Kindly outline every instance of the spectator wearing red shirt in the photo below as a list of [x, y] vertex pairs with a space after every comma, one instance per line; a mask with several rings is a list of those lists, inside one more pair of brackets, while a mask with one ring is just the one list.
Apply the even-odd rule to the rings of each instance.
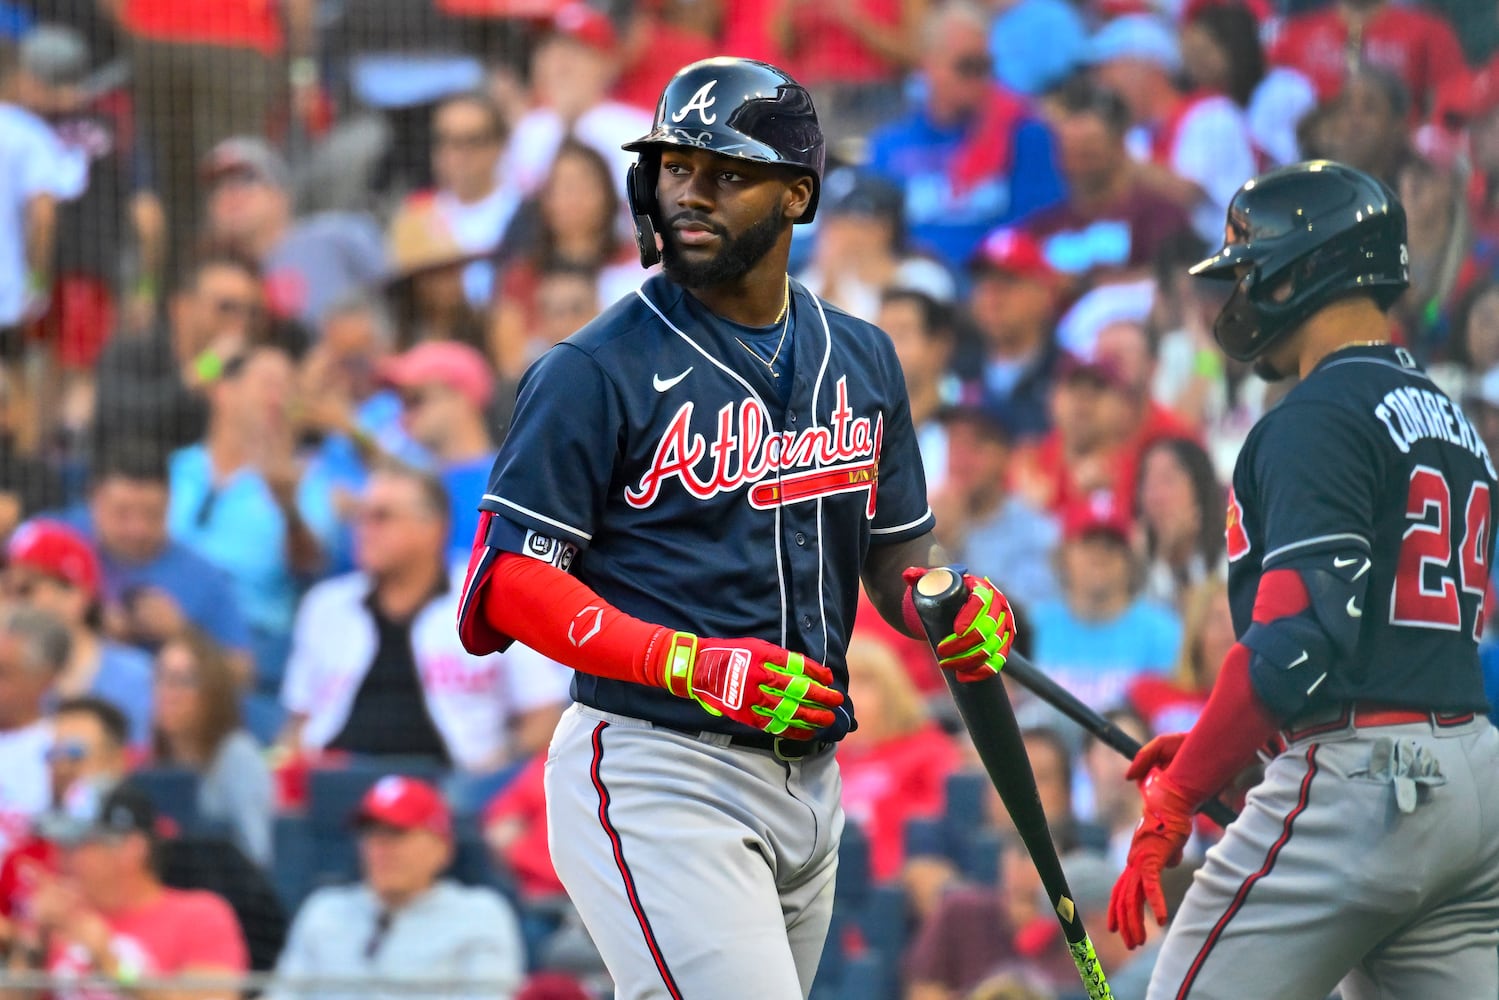
[[[32, 916], [50, 944], [44, 953], [44, 971], [58, 977], [103, 977], [123, 984], [119, 990], [64, 986], [53, 993], [56, 1000], [115, 1000], [126, 995], [152, 997], [164, 995], [153, 988], [138, 991], [127, 985], [141, 980], [160, 981], [179, 977], [231, 979], [248, 971], [248, 953], [244, 937], [233, 911], [223, 898], [205, 891], [171, 889], [163, 884], [155, 867], [157, 817], [147, 795], [126, 783], [99, 794], [70, 794], [63, 812], [48, 816], [41, 832], [62, 849], [62, 875], [41, 881], [32, 898]], [[173, 998], [226, 996], [232, 989], [171, 991]]]
[[854, 636], [847, 654], [851, 696], [859, 706], [860, 726], [846, 738], [840, 750], [844, 810], [849, 819], [862, 828], [870, 842], [871, 875], [880, 882], [900, 873], [904, 858], [904, 831], [908, 820], [938, 816], [944, 807], [946, 779], [959, 765], [960, 755], [951, 738], [930, 720], [924, 702], [890, 645], [866, 636]]
[[1129, 157], [1125, 139], [1129, 126], [1129, 110], [1118, 95], [1081, 79], [1068, 85], [1058, 97], [1059, 115], [1055, 123], [1060, 168], [1067, 189], [1064, 201], [1029, 217], [1022, 226], [1039, 240], [1050, 265], [1081, 283], [1126, 273], [1145, 275], [1167, 239], [1188, 226], [1188, 217], [1180, 206], [1142, 182], [1138, 164]]
[[112, 0], [106, 6], [114, 9], [133, 40], [130, 56], [135, 110], [142, 137], [151, 144], [152, 158], [166, 202], [172, 263], [180, 265], [196, 230], [201, 191], [196, 169], [201, 158], [219, 141], [235, 134], [264, 135], [285, 90], [277, 74], [285, 56], [290, 56], [292, 90], [301, 102], [315, 85], [313, 0], [287, 0], [280, 4], [251, 0]]
[[1129, 705], [1156, 733], [1183, 732], [1195, 723], [1216, 680], [1222, 659], [1236, 640], [1225, 581], [1220, 574], [1203, 580], [1187, 594], [1183, 602], [1183, 634], [1180, 661], [1172, 677], [1143, 674], [1129, 688], [1127, 698]]
[[553, 901], [565, 895], [565, 889], [556, 874], [549, 851], [544, 788], [545, 754], [536, 754], [490, 802], [483, 813], [482, 824], [484, 838], [498, 869], [513, 876], [522, 900], [531, 905]]
[[[720, 46], [718, 39], [722, 11], [718, 3], [701, 0], [652, 0], [637, 5], [623, 38], [624, 64], [612, 95], [616, 100], [652, 112], [665, 86], [680, 66], [728, 52], [745, 55], [739, 48]], [[673, 58], [664, 59], [661, 54], [670, 52]], [[758, 11], [758, 5], [744, 5]]]
[[1492, 250], [1499, 241], [1499, 54], [1485, 68], [1466, 83], [1453, 83], [1451, 90], [1451, 108], [1448, 116], [1457, 124], [1468, 124], [1472, 175], [1469, 182], [1468, 197], [1476, 235]]
[[1312, 81], [1321, 100], [1331, 99], [1340, 91], [1352, 67], [1368, 65], [1384, 67], [1401, 77], [1413, 98], [1417, 113], [1430, 107], [1439, 88], [1447, 81], [1466, 73], [1463, 51], [1453, 29], [1438, 13], [1416, 6], [1395, 5], [1384, 0], [1339, 0], [1320, 9], [1292, 16], [1282, 28], [1270, 54], [1273, 62], [1295, 68]]
[[1141, 163], [1139, 179], [1190, 214], [1195, 230], [1207, 241], [1220, 235], [1229, 198], [1258, 170], [1243, 109], [1222, 91], [1204, 89], [1184, 94], [1174, 82], [1181, 62], [1177, 39], [1169, 26], [1154, 15], [1138, 14], [1114, 18], [1091, 39], [1088, 55], [1098, 82], [1123, 97], [1134, 127], [1129, 137], [1132, 153]]
[[1410, 95], [1400, 78], [1389, 70], [1371, 65], [1350, 75], [1338, 97], [1326, 107], [1322, 136], [1329, 157], [1372, 174], [1393, 188], [1397, 185], [1399, 168], [1411, 154], [1409, 124]]

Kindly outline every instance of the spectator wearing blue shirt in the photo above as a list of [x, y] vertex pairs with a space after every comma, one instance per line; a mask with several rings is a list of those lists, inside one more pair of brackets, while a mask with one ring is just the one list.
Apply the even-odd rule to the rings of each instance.
[[273, 693], [279, 688], [301, 583], [321, 569], [324, 543], [337, 524], [329, 480], [313, 471], [303, 472], [294, 453], [296, 432], [292, 419], [293, 367], [284, 350], [266, 344], [226, 360], [221, 376], [205, 388], [210, 410], [205, 440], [174, 452], [169, 461], [170, 496], [167, 519], [170, 536], [227, 575], [249, 630], [258, 690]]
[[1042, 670], [1096, 710], [1103, 711], [1124, 705], [1129, 684], [1142, 673], [1170, 674], [1178, 659], [1182, 625], [1170, 611], [1139, 597], [1140, 560], [1132, 547], [1133, 524], [1115, 498], [1105, 491], [1082, 498], [1063, 512], [1063, 543], [1058, 554], [1063, 600], [1039, 605], [1031, 610], [1034, 660]]
[[50, 614], [68, 629], [70, 640], [67, 660], [50, 687], [49, 698], [75, 698], [88, 694], [114, 704], [128, 719], [131, 743], [143, 745], [150, 735], [152, 663], [143, 651], [107, 640], [102, 636], [102, 574], [96, 554], [83, 534], [59, 522], [39, 519], [23, 523], [7, 542], [4, 591], [12, 600]]
[[432, 470], [447, 492], [451, 518], [446, 558], [449, 563], [466, 561], [479, 525], [477, 502], [486, 490], [496, 450], [486, 413], [494, 394], [494, 377], [487, 361], [479, 351], [462, 343], [433, 341], [420, 344], [390, 360], [381, 370], [384, 381], [397, 389], [402, 402], [402, 425], [413, 440], [433, 456]]
[[131, 644], [152, 650], [192, 625], [231, 652], [242, 680], [249, 676], [250, 635], [229, 578], [222, 571], [168, 536], [167, 516], [170, 495], [166, 460], [162, 451], [149, 442], [111, 441], [102, 451], [94, 466], [90, 494], [78, 525], [96, 546], [102, 570], [104, 601], [115, 615], [110, 631]]
[[1088, 42], [1087, 28], [1075, 5], [1067, 0], [991, 0], [989, 5], [995, 14], [989, 33], [989, 49], [999, 81], [1009, 89], [1025, 95], [1038, 95], [1061, 82], [1083, 63]]
[[870, 136], [870, 169], [901, 186], [905, 195], [906, 220], [913, 243], [937, 254], [951, 268], [960, 270], [988, 231], [1060, 201], [1063, 191], [1050, 133], [1023, 98], [999, 86], [993, 79], [993, 63], [988, 50], [988, 23], [981, 9], [958, 1], [941, 6], [927, 19], [923, 71], [925, 94], [920, 105]]

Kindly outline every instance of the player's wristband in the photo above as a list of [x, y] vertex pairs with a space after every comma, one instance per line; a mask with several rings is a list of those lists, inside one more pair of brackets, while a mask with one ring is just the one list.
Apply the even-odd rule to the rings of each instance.
[[669, 692], [679, 697], [686, 698], [691, 697], [691, 685], [692, 671], [698, 648], [698, 636], [685, 632], [675, 632], [672, 636], [665, 654], [664, 685]]

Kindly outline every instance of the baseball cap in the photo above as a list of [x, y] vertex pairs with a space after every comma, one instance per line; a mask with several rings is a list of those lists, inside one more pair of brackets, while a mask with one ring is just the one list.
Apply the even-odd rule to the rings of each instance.
[[92, 546], [86, 537], [61, 522], [46, 520], [31, 520], [18, 527], [7, 543], [6, 557], [9, 564], [28, 567], [84, 591], [92, 598], [98, 597], [102, 576], [100, 564]]
[[1047, 259], [1039, 240], [1023, 230], [1011, 227], [1003, 227], [993, 231], [986, 236], [970, 260], [970, 271], [975, 274], [984, 273], [1000, 273], [1050, 284], [1056, 283], [1059, 275]]
[[1125, 545], [1130, 543], [1134, 528], [1133, 522], [1115, 495], [1109, 491], [1096, 491], [1067, 505], [1062, 512], [1063, 541], [1071, 542], [1090, 535], [1103, 534], [1113, 537]]
[[981, 399], [976, 401], [964, 401], [942, 408], [938, 414], [939, 422], [945, 425], [964, 423], [976, 429], [989, 439], [996, 442], [1009, 443], [1014, 440], [1013, 415], [1009, 407], [996, 400]]
[[1074, 380], [1087, 380], [1108, 388], [1128, 388], [1127, 381], [1115, 361], [1108, 357], [1086, 357], [1068, 353], [1063, 355], [1057, 367], [1057, 378], [1059, 382], [1070, 382]]
[[21, 41], [18, 50], [19, 63], [23, 69], [46, 85], [56, 87], [76, 85], [88, 76], [90, 55], [88, 45], [83, 35], [72, 28], [57, 24], [41, 24], [27, 33]]
[[832, 170], [824, 179], [819, 202], [824, 215], [856, 215], [889, 220], [899, 228], [902, 224], [904, 212], [904, 193], [891, 183], [866, 171], [845, 167]]
[[929, 257], [913, 256], [899, 262], [886, 290], [920, 293], [942, 305], [952, 306], [957, 296], [957, 285], [952, 275], [944, 265]]
[[450, 811], [440, 792], [433, 786], [419, 779], [400, 775], [388, 775], [379, 779], [363, 797], [353, 818], [354, 826], [359, 827], [377, 824], [404, 830], [424, 829], [446, 839], [451, 839], [452, 827]]
[[482, 408], [488, 405], [493, 394], [493, 378], [486, 360], [478, 350], [465, 344], [449, 341], [432, 341], [419, 344], [407, 351], [384, 361], [379, 370], [381, 382], [398, 389], [433, 383], [444, 385], [464, 395], [475, 407]]
[[112, 783], [104, 779], [75, 781], [67, 790], [59, 807], [38, 817], [34, 826], [37, 835], [60, 846], [69, 847], [104, 838], [138, 832], [154, 838], [158, 833], [158, 816], [154, 806], [145, 792], [127, 782]]
[[1087, 43], [1085, 61], [1094, 65], [1118, 59], [1137, 59], [1156, 64], [1167, 71], [1174, 72], [1180, 67], [1180, 54], [1176, 35], [1164, 21], [1152, 14], [1138, 13], [1114, 18], [1097, 31]]
[[263, 184], [282, 189], [290, 188], [290, 171], [284, 158], [266, 140], [253, 136], [236, 136], [221, 141], [203, 159], [200, 172], [204, 180], [210, 184], [232, 174], [246, 174]]
[[610, 54], [618, 47], [618, 36], [609, 17], [585, 3], [567, 3], [559, 8], [551, 20], [554, 34], [569, 38], [591, 48]]

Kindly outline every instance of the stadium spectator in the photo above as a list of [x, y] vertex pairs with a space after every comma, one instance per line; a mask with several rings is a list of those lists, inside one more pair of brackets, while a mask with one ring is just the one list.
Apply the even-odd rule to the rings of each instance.
[[771, 61], [789, 70], [797, 80], [810, 89], [831, 147], [850, 136], [861, 136], [888, 114], [888, 108], [900, 99], [900, 75], [917, 65], [923, 50], [919, 46], [927, 0], [852, 0], [835, 4], [810, 4], [793, 0], [780, 0], [766, 5], [767, 28], [777, 53]]
[[1020, 94], [1038, 96], [1057, 86], [1084, 62], [1088, 31], [1079, 10], [1066, 0], [988, 0], [986, 5], [993, 15], [989, 33], [989, 49], [997, 78], [1002, 85]]
[[901, 261], [905, 238], [901, 189], [886, 180], [852, 168], [833, 170], [822, 182], [817, 217], [818, 233], [810, 265], [797, 276], [811, 291], [853, 315], [871, 322], [877, 317], [881, 292], [891, 285]]
[[1145, 543], [1145, 595], [1161, 604], [1181, 610], [1184, 596], [1218, 569], [1223, 549], [1219, 512], [1223, 507], [1224, 491], [1217, 479], [1210, 457], [1199, 443], [1187, 438], [1162, 437], [1145, 446], [1140, 459], [1135, 509], [1139, 512]]
[[167, 515], [170, 498], [167, 463], [159, 448], [142, 440], [116, 440], [97, 455], [83, 526], [97, 548], [102, 575], [108, 628], [122, 641], [152, 650], [190, 626], [203, 630], [237, 657], [239, 676], [249, 677], [250, 636], [230, 580], [223, 572], [168, 535]]
[[851, 696], [860, 707], [860, 725], [839, 747], [844, 809], [848, 819], [861, 827], [870, 843], [870, 873], [878, 882], [897, 877], [904, 863], [905, 826], [909, 820], [939, 816], [944, 806], [946, 780], [957, 768], [961, 757], [954, 741], [931, 720], [924, 702], [893, 649], [879, 639], [856, 635], [846, 657]]
[[[655, 3], [634, 5], [622, 40], [623, 68], [613, 91], [615, 99], [652, 114], [662, 90], [680, 66], [728, 52], [743, 52], [739, 47], [719, 44], [721, 22], [727, 14], [721, 3], [696, 0], [661, 0]], [[672, 59], [661, 58], [664, 52], [672, 53]]]
[[[129, 738], [128, 721], [114, 704], [94, 696], [65, 699], [56, 705], [50, 716], [52, 742], [45, 752], [50, 778], [50, 810], [61, 809], [71, 788], [83, 782], [103, 787], [117, 782], [129, 769], [126, 747]], [[13, 920], [25, 918], [29, 913], [32, 893], [45, 876], [58, 871], [62, 860], [56, 845], [38, 835], [33, 822], [25, 838], [11, 845], [0, 865], [0, 916]]]
[[51, 777], [46, 762], [47, 752], [53, 741], [52, 727], [45, 717], [45, 705], [52, 682], [67, 660], [69, 641], [67, 628], [44, 611], [11, 605], [0, 610], [0, 853], [10, 850], [25, 833], [31, 819], [50, 807]]
[[185, 768], [199, 775], [197, 811], [203, 819], [227, 824], [233, 842], [254, 862], [267, 868], [272, 860], [272, 828], [274, 797], [271, 776], [258, 742], [242, 727], [236, 673], [223, 649], [201, 633], [188, 629], [166, 642], [157, 653], [152, 691], [154, 714], [150, 751], [152, 764]]
[[[1131, 760], [1089, 734], [1085, 739], [1080, 757], [1081, 771], [1075, 786], [1075, 808], [1078, 814], [1103, 832], [1106, 838], [1106, 855], [1116, 871], [1122, 871], [1131, 839], [1141, 815], [1140, 802], [1135, 785], [1124, 777]], [[1131, 708], [1117, 708], [1104, 713], [1104, 718], [1141, 744], [1149, 741], [1153, 732]]]
[[1469, 125], [1469, 147], [1473, 177], [1468, 190], [1476, 234], [1492, 247], [1499, 238], [1499, 55], [1484, 70], [1474, 76], [1468, 86], [1459, 90], [1463, 108], [1457, 117]]
[[[174, 977], [223, 980], [225, 985], [216, 989], [158, 987], [141, 991], [145, 997], [215, 998], [232, 994], [232, 980], [248, 971], [248, 955], [244, 936], [233, 911], [223, 898], [209, 892], [169, 888], [162, 881], [158, 867], [160, 844], [157, 813], [144, 793], [125, 782], [109, 787], [80, 782], [65, 797], [63, 807], [40, 820], [39, 832], [61, 850], [61, 874], [41, 877], [30, 898], [30, 917], [39, 938], [32, 944], [46, 972], [61, 979], [98, 977], [122, 984], [119, 989], [63, 987], [58, 997], [115, 1000], [136, 993], [129, 983], [169, 981]], [[33, 954], [32, 946], [17, 949], [24, 958]]]
[[437, 480], [408, 469], [389, 468], [373, 474], [360, 503], [356, 521], [356, 558], [360, 571], [316, 584], [302, 601], [282, 698], [291, 719], [281, 741], [293, 751], [340, 750], [363, 756], [425, 757], [447, 763], [470, 775], [486, 775], [526, 758], [546, 745], [567, 698], [568, 673], [519, 645], [504, 654], [476, 658], [464, 652], [453, 628], [463, 568], [445, 564], [443, 542], [448, 537], [446, 496]]
[[[428, 194], [434, 210], [461, 248], [475, 254], [494, 254], [520, 203], [514, 191], [500, 184], [497, 170], [509, 129], [497, 104], [483, 91], [471, 91], [447, 97], [438, 103], [432, 118], [432, 167], [436, 189]], [[464, 271], [464, 289], [470, 303], [478, 309], [487, 305], [492, 297], [494, 278], [493, 264], [478, 260]]]
[[1129, 685], [1128, 704], [1156, 733], [1184, 732], [1195, 723], [1216, 680], [1218, 672], [1236, 638], [1225, 580], [1220, 574], [1201, 581], [1185, 595], [1182, 607], [1183, 621], [1181, 651], [1176, 671], [1169, 678], [1146, 673]]
[[568, 138], [559, 145], [543, 186], [523, 209], [505, 242], [517, 248], [501, 279], [491, 323], [489, 352], [502, 376], [515, 380], [546, 346], [537, 338], [539, 275], [557, 266], [583, 267], [597, 273], [596, 296], [601, 306], [610, 305], [636, 288], [644, 277], [633, 242], [622, 237], [619, 225], [621, 203], [609, 173], [610, 163], [590, 146]]
[[1108, 493], [1098, 493], [1072, 504], [1063, 514], [1063, 538], [1058, 561], [1064, 598], [1030, 608], [1036, 663], [1051, 677], [1097, 711], [1121, 706], [1130, 683], [1142, 672], [1169, 674], [1178, 658], [1182, 626], [1170, 613], [1139, 596], [1140, 562], [1132, 547], [1133, 526], [1122, 508]]
[[283, 157], [255, 133], [245, 133], [218, 143], [202, 161], [202, 174], [207, 190], [205, 231], [210, 242], [222, 243], [253, 260], [264, 270], [266, 295], [271, 315], [283, 320], [294, 320], [307, 330], [314, 330], [326, 305], [353, 292], [371, 287], [384, 275], [385, 261], [378, 232], [369, 218], [357, 213], [325, 212], [299, 219], [294, 215], [290, 171]]
[[470, 302], [465, 291], [465, 272], [482, 255], [466, 249], [438, 211], [435, 202], [429, 199], [408, 201], [393, 215], [386, 236], [389, 263], [384, 290], [395, 316], [400, 345], [452, 340], [478, 347], [483, 345], [483, 313]]
[[399, 392], [404, 428], [414, 441], [428, 451], [447, 496], [449, 533], [444, 551], [450, 562], [465, 562], [480, 522], [473, 498], [484, 494], [496, 450], [487, 413], [494, 395], [494, 379], [481, 353], [465, 344], [425, 343], [387, 361], [380, 369], [381, 379]]
[[1007, 422], [1008, 413], [992, 406], [966, 405], [946, 410], [941, 420], [947, 432], [947, 471], [942, 490], [929, 492], [943, 542], [954, 559], [965, 564], [991, 566], [1013, 602], [1027, 606], [1056, 600], [1060, 593], [1052, 564], [1060, 532], [1056, 520], [1007, 487], [1007, 478], [1014, 452], [1014, 435]]
[[1053, 333], [1061, 293], [1062, 278], [1046, 259], [1038, 242], [1022, 229], [1002, 228], [986, 236], [968, 265], [972, 282], [968, 308], [983, 347], [983, 370], [978, 392], [985, 401], [1004, 409], [1015, 435], [1025, 438], [1039, 437], [1051, 428], [1049, 400], [1063, 358]]
[[1339, 94], [1331, 103], [1325, 137], [1331, 157], [1373, 174], [1392, 187], [1397, 186], [1399, 169], [1411, 152], [1411, 141], [1406, 129], [1411, 98], [1400, 78], [1392, 72], [1375, 67], [1366, 67], [1351, 74]]
[[69, 630], [68, 656], [52, 682], [50, 696], [69, 698], [91, 693], [115, 704], [129, 719], [131, 743], [142, 744], [150, 733], [150, 659], [138, 649], [109, 640], [102, 635], [102, 576], [99, 561], [87, 538], [60, 522], [37, 519], [20, 526], [7, 542], [4, 590], [9, 599], [52, 615]]
[[548, 30], [531, 51], [530, 74], [535, 106], [520, 119], [511, 135], [501, 167], [502, 182], [521, 196], [530, 196], [542, 186], [551, 171], [552, 163], [564, 140], [570, 136], [595, 150], [606, 160], [617, 197], [624, 199], [626, 170], [636, 157], [620, 147], [651, 130], [651, 113], [608, 97], [620, 71], [618, 36], [608, 16], [580, 1], [558, 7]]
[[1322, 101], [1337, 96], [1353, 71], [1368, 68], [1384, 69], [1403, 81], [1405, 90], [1412, 96], [1417, 116], [1429, 109], [1441, 85], [1467, 72], [1464, 56], [1453, 28], [1440, 14], [1421, 5], [1394, 4], [1383, 0], [1339, 0], [1287, 18], [1271, 50], [1271, 61], [1297, 69], [1313, 83]]
[[485, 807], [482, 818], [483, 837], [497, 869], [511, 878], [522, 901], [526, 903], [527, 911], [552, 909], [566, 904], [565, 890], [553, 866], [547, 842], [548, 834], [544, 787], [545, 755], [537, 754], [518, 772], [514, 779], [497, 793]]
[[1459, 139], [1438, 128], [1429, 125], [1415, 132], [1412, 154], [1397, 171], [1398, 192], [1408, 215], [1407, 234], [1411, 286], [1391, 310], [1395, 321], [1402, 330], [1404, 342], [1422, 361], [1443, 357], [1452, 333], [1453, 313], [1467, 292], [1480, 278], [1484, 270], [1476, 256], [1465, 191], [1466, 171], [1460, 163]]
[[1456, 321], [1455, 340], [1452, 347], [1452, 357], [1476, 380], [1480, 380], [1499, 367], [1499, 280], [1490, 279], [1475, 286], [1469, 293]]
[[956, 340], [951, 308], [923, 291], [895, 286], [883, 293], [875, 324], [891, 337], [902, 369], [929, 493], [939, 491], [947, 475], [948, 463], [947, 430], [938, 416], [943, 407], [955, 401], [958, 393], [957, 381], [950, 373]]
[[[535, 324], [528, 338], [536, 349], [545, 350], [572, 335], [597, 316], [604, 306], [599, 296], [599, 277], [597, 271], [587, 267], [569, 264], [555, 264], [538, 272], [535, 295]], [[512, 395], [511, 380], [506, 379], [507, 393]]]
[[[1054, 428], [1034, 446], [1020, 451], [1011, 472], [1013, 486], [1039, 508], [1058, 513], [1078, 499], [1098, 490], [1113, 493], [1126, 508], [1133, 501], [1134, 483], [1123, 475], [1130, 463], [1130, 444], [1138, 431], [1141, 408], [1132, 404], [1132, 395], [1122, 371], [1112, 360], [1085, 361], [1067, 354], [1060, 365], [1050, 401]], [[1131, 413], [1135, 415], [1135, 424], [1127, 422]]]
[[[320, 888], [305, 902], [296, 917], [268, 997], [275, 1000], [315, 997], [325, 1000], [355, 1000], [373, 996], [421, 994], [423, 981], [452, 984], [442, 994], [454, 997], [511, 998], [521, 983], [525, 957], [515, 914], [501, 896], [487, 887], [465, 887], [438, 877], [453, 857], [453, 831], [448, 808], [435, 788], [412, 778], [389, 776], [376, 783], [362, 801], [356, 816], [362, 879], [356, 886]], [[368, 984], [337, 989], [296, 983], [319, 978], [369, 980]]]
[[301, 578], [321, 569], [321, 539], [329, 535], [333, 518], [330, 491], [326, 480], [315, 474], [305, 475], [294, 451], [296, 428], [292, 420], [293, 366], [283, 350], [262, 345], [230, 356], [206, 391], [209, 404], [208, 429], [202, 441], [173, 453], [169, 462], [168, 528], [173, 538], [227, 574], [249, 628], [257, 685], [262, 693], [274, 691], [281, 677]]
[[1257, 17], [1248, 4], [1234, 0], [1203, 0], [1188, 4], [1180, 38], [1183, 73], [1191, 92], [1223, 93], [1243, 110], [1252, 146], [1260, 165], [1281, 165], [1301, 159], [1296, 132], [1301, 119], [1317, 105], [1316, 91], [1300, 72], [1285, 66], [1267, 67]]
[[953, 270], [964, 266], [987, 231], [1057, 202], [1063, 193], [1050, 133], [1022, 98], [1001, 88], [994, 80], [992, 62], [987, 48], [988, 20], [982, 9], [961, 0], [948, 0], [928, 14], [921, 33], [925, 95], [921, 104], [869, 135], [869, 168], [904, 189], [905, 216], [914, 249], [934, 251]]
[[[1002, 846], [999, 884], [957, 887], [944, 896], [934, 914], [918, 927], [906, 958], [907, 1000], [959, 1000], [989, 977], [1002, 974], [1017, 975], [1051, 990], [1073, 987], [1078, 973], [1068, 954], [1061, 931], [1031, 859], [1017, 839], [1007, 838]], [[1114, 872], [1110, 869], [1071, 886], [1073, 871], [1081, 871], [1076, 863], [1066, 873], [1078, 905], [1087, 904], [1096, 922], [1100, 911], [1105, 909]], [[1107, 868], [1107, 864], [1091, 857], [1087, 863]], [[1107, 923], [1088, 923], [1103, 930]]]

